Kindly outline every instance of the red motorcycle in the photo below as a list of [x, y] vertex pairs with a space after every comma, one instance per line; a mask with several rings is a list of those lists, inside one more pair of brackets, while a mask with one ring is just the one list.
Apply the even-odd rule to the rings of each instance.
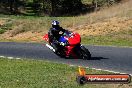
[[85, 59], [90, 59], [91, 57], [91, 55], [88, 49], [87, 49], [82, 45], [81, 44], [81, 38], [79, 34], [77, 33], [76, 33], [69, 31], [64, 32], [66, 33], [61, 34], [60, 38], [59, 39], [59, 44], [61, 44], [57, 47], [59, 50], [59, 52], [56, 52], [52, 45], [52, 43], [50, 43], [48, 36], [48, 34], [45, 34], [43, 37], [43, 39], [47, 42], [46, 46], [59, 56], [64, 57], [67, 55], [71, 56], [70, 57], [76, 58], [80, 59], [78, 58]]

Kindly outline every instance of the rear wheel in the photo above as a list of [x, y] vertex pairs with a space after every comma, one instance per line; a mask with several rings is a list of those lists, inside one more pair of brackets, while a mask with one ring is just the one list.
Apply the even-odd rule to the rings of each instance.
[[80, 57], [83, 59], [90, 59], [91, 57], [91, 55], [88, 49], [87, 50], [84, 46], [80, 46], [81, 48], [80, 53]]

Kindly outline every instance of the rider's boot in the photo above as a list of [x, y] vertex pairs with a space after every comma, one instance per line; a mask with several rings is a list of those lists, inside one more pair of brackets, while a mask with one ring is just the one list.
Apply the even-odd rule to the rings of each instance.
[[55, 50], [55, 52], [59, 52], [58, 51], [57, 45], [56, 45], [53, 43], [51, 43], [51, 45]]

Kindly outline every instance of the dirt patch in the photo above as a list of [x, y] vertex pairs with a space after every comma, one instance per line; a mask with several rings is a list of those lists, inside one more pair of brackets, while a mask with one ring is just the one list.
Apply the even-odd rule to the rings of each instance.
[[13, 37], [12, 38], [16, 40], [24, 40], [35, 41], [33, 42], [37, 41], [35, 42], [39, 41], [42, 41], [43, 39], [42, 38], [45, 33], [43, 32], [33, 32], [29, 31], [29, 32], [19, 34]]
[[13, 36], [8, 32], [10, 31], [6, 32], [5, 34], [1, 35], [1, 39], [2, 38], [6, 40], [10, 40], [23, 41], [30, 41], [34, 42], [43, 41], [43, 38], [42, 38], [45, 33], [46, 32], [36, 32], [30, 31], [21, 33], [14, 36]]
[[89, 24], [77, 27], [78, 28], [71, 29], [74, 30], [76, 32], [80, 33], [82, 35], [90, 36], [91, 35], [95, 36], [100, 35], [104, 35], [117, 32], [122, 31], [126, 31], [131, 25], [132, 27], [132, 19], [122, 18], [110, 18], [112, 19], [108, 19], [103, 22], [100, 23], [100, 22], [93, 24]]
[[6, 22], [5, 20], [1, 20], [0, 18], [0, 26], [4, 25]]

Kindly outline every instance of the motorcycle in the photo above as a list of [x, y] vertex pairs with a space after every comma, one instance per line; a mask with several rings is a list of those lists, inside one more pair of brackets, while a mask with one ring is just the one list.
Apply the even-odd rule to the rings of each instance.
[[50, 43], [49, 39], [48, 34], [45, 34], [43, 37], [43, 38], [47, 43], [46, 42], [46, 47], [48, 47], [50, 49], [56, 54], [61, 57], [62, 57], [66, 58], [65, 57], [68, 49], [69, 51], [69, 56], [71, 57], [81, 59], [79, 58], [84, 59], [90, 59], [91, 57], [91, 55], [88, 49], [87, 49], [82, 45], [81, 44], [81, 38], [79, 34], [74, 32], [68, 31], [64, 32], [66, 33], [61, 34], [60, 39], [59, 37], [59, 42], [60, 46], [56, 47], [59, 48], [59, 52], [56, 52], [56, 51], [52, 45], [52, 43]]

